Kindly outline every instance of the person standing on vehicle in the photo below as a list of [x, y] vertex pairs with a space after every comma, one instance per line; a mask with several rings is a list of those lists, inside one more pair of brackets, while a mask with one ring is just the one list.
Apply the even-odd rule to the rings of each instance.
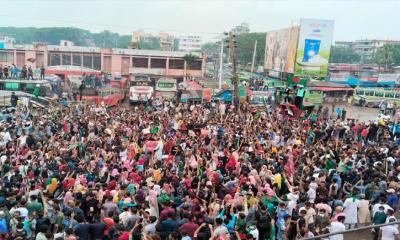
[[80, 101], [82, 101], [83, 91], [84, 87], [85, 89], [84, 81], [82, 81], [81, 85], [79, 87]]
[[4, 66], [3, 70], [5, 80], [6, 79], [7, 79], [9, 75], [9, 69], [7, 65], [5, 66]]
[[11, 100], [11, 105], [12, 107], [16, 107], [17, 105], [18, 100], [18, 96], [15, 95], [15, 92], [12, 92], [10, 102]]
[[40, 69], [40, 80], [44, 80], [45, 73], [45, 69], [43, 65], [42, 65]]
[[29, 66], [28, 70], [28, 74], [27, 78], [28, 80], [31, 79], [33, 80], [33, 71], [31, 66]]
[[0, 66], [0, 79], [3, 79], [3, 67], [1, 63]]

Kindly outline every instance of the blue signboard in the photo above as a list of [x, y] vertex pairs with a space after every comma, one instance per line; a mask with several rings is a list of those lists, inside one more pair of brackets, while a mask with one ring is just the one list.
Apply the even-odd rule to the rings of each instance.
[[0, 42], [0, 49], [4, 49], [4, 43], [2, 42]]

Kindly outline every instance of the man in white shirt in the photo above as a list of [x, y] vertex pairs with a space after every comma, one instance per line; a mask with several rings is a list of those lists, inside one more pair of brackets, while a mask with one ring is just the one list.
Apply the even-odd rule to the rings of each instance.
[[384, 211], [386, 214], [389, 209], [394, 210], [391, 207], [384, 202], [384, 199], [380, 199], [379, 203], [374, 204], [373, 208], [372, 209], [372, 215], [373, 217], [375, 213], [379, 211], [379, 207], [382, 206], [386, 209]]
[[[346, 230], [346, 228], [344, 224], [345, 218], [345, 216], [338, 216], [337, 221], [332, 222], [330, 228], [329, 227], [329, 232], [332, 233], [344, 231]], [[344, 239], [343, 234], [338, 234], [336, 235], [331, 235], [329, 238], [329, 240], [342, 240]]]
[[216, 228], [214, 230], [214, 235], [215, 237], [219, 237], [221, 236], [229, 233], [228, 229], [224, 226], [222, 226], [223, 220], [221, 218], [217, 218], [215, 222], [216, 224]]
[[[398, 239], [399, 233], [399, 229], [398, 231], [397, 225], [388, 225], [380, 228], [380, 239], [385, 240], [393, 240]], [[396, 220], [392, 218], [388, 221], [391, 222], [395, 222]]]

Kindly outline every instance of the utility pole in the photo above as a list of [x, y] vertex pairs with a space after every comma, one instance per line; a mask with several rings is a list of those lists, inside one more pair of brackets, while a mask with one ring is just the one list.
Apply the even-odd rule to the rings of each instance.
[[220, 54], [219, 65], [219, 79], [218, 90], [220, 91], [222, 87], [222, 78], [223, 62], [223, 39], [222, 37], [221, 42]]
[[253, 53], [251, 68], [251, 73], [253, 73], [255, 61], [256, 56], [257, 44], [257, 39], [255, 42]]
[[227, 39], [228, 45], [229, 53], [232, 65], [232, 82], [234, 86], [234, 93], [232, 96], [232, 104], [234, 104], [235, 97], [238, 102], [237, 110], [239, 113], [240, 109], [239, 92], [239, 88], [238, 83], [239, 85], [239, 80], [237, 74], [237, 62], [236, 57], [235, 48], [237, 48], [235, 37], [236, 37], [233, 33], [231, 30], [228, 34], [228, 41]]

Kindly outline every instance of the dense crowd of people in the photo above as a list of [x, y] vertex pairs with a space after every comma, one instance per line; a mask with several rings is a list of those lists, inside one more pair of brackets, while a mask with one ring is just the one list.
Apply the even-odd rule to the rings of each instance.
[[[366, 225], [396, 221], [400, 172], [400, 152], [396, 141], [400, 136], [400, 128], [394, 123], [380, 119], [366, 123], [339, 118], [335, 113], [325, 109], [316, 110], [309, 116], [295, 119], [279, 108], [267, 112], [242, 103], [240, 114], [221, 102], [213, 106], [164, 103], [163, 108], [153, 109], [136, 106], [130, 109], [97, 107], [80, 104], [68, 107], [54, 107], [43, 110], [35, 110], [20, 106], [3, 112], [0, 130], [0, 239], [72, 240], [79, 239], [157, 240], [162, 239], [203, 240], [244, 239], [267, 240], [300, 239]], [[374, 229], [376, 239], [393, 239], [399, 234], [396, 225]], [[343, 234], [332, 235], [329, 239], [343, 239]]]

